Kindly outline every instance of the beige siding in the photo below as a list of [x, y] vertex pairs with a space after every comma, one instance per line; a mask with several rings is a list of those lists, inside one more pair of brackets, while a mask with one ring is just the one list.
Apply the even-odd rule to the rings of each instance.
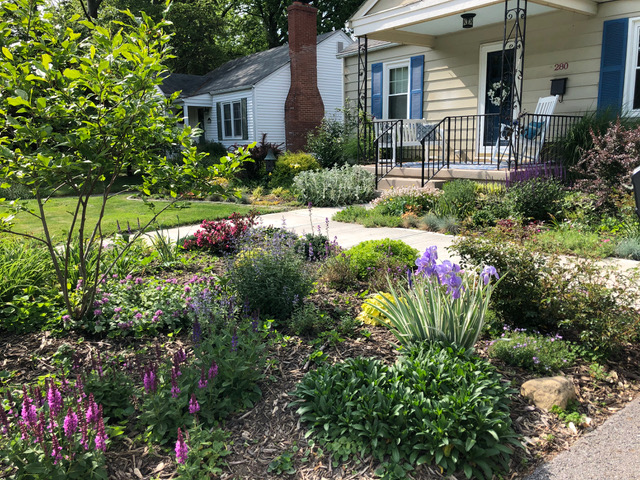
[[350, 38], [342, 32], [337, 32], [321, 43], [317, 47], [317, 70], [318, 88], [324, 104], [325, 117], [341, 118], [341, 112], [337, 111], [343, 107], [343, 87], [341, 75], [342, 64], [342, 60], [336, 57], [338, 47], [338, 43], [342, 43], [344, 48], [352, 42]]
[[[532, 112], [535, 108], [538, 98], [549, 95], [551, 79], [567, 77], [568, 81], [566, 94], [556, 110], [557, 114], [580, 114], [595, 108], [597, 100], [600, 64], [603, 22], [609, 19], [640, 16], [640, 1], [625, 0], [600, 5], [598, 15], [591, 17], [565, 12], [555, 12], [531, 17], [527, 20], [524, 84], [524, 110]], [[479, 84], [479, 66], [480, 45], [502, 41], [502, 24], [438, 37], [433, 50], [412, 46], [398, 46], [369, 53], [369, 70], [372, 63], [402, 60], [418, 54], [425, 54], [425, 117], [430, 120], [438, 120], [449, 115], [477, 114], [477, 99]], [[355, 104], [357, 93], [357, 56], [345, 58], [345, 95]], [[569, 69], [556, 71], [553, 66], [567, 62]], [[370, 109], [370, 95], [367, 103]]]

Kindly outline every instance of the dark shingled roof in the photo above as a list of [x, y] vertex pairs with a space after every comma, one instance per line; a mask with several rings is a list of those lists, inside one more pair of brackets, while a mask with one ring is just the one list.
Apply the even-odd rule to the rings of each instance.
[[193, 75], [172, 73], [165, 76], [160, 87], [164, 95], [168, 96], [181, 89], [181, 96], [188, 96], [200, 86], [205, 80], [205, 76], [199, 75]]
[[[170, 74], [163, 82], [161, 89], [166, 95], [178, 90], [182, 89], [181, 97], [187, 97], [212, 92], [218, 92], [245, 88], [249, 88], [268, 76], [289, 62], [289, 45], [285, 45], [232, 60], [203, 76], [176, 74]], [[318, 44], [337, 32], [333, 31], [317, 36]]]
[[[369, 39], [367, 43], [368, 51], [381, 49], [397, 45], [397, 44], [391, 42], [380, 40]], [[357, 41], [345, 47], [343, 51], [339, 53], [338, 57], [344, 57], [349, 56], [356, 55], [358, 51], [358, 43]]]

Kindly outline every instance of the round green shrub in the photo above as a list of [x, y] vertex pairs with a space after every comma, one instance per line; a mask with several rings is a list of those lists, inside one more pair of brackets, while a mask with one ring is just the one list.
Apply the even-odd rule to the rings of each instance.
[[290, 238], [277, 235], [265, 240], [264, 236], [247, 238], [244, 248], [234, 257], [229, 260], [229, 276], [231, 285], [235, 290], [243, 304], [247, 305], [250, 312], [256, 312], [265, 317], [283, 321], [290, 317], [296, 305], [300, 304], [311, 292], [313, 285], [313, 278], [303, 256], [296, 251]]
[[549, 220], [551, 216], [557, 216], [561, 209], [561, 203], [565, 193], [564, 187], [560, 181], [552, 178], [540, 178], [540, 177], [512, 184], [507, 191], [506, 200], [514, 214], [520, 218], [544, 221]]
[[375, 271], [383, 265], [387, 268], [392, 268], [396, 265], [404, 270], [405, 269], [413, 266], [418, 255], [418, 251], [400, 240], [392, 240], [387, 238], [380, 240], [370, 240], [362, 242], [346, 251], [345, 254], [347, 256], [352, 267], [357, 273], [358, 277], [365, 280], [374, 275]]
[[304, 171], [316, 171], [322, 169], [317, 160], [311, 154], [305, 153], [300, 153], [286, 152], [278, 158], [275, 165], [275, 169], [270, 179], [270, 185], [273, 187], [281, 187], [288, 188], [293, 184], [293, 180], [296, 175]]
[[301, 420], [309, 426], [322, 446], [331, 451], [334, 459], [347, 460], [352, 454], [369, 455], [382, 462], [390, 457], [394, 464], [408, 462], [413, 465], [422, 463], [437, 464], [447, 476], [462, 470], [468, 478], [493, 478], [494, 473], [507, 470], [514, 445], [520, 446], [511, 425], [509, 410], [510, 397], [514, 392], [502, 382], [494, 367], [464, 349], [456, 350], [436, 344], [424, 344], [410, 351], [390, 368], [377, 359], [351, 359], [339, 364], [321, 367], [307, 374], [293, 393]]
[[460, 219], [464, 219], [471, 215], [475, 208], [477, 194], [476, 193], [476, 184], [470, 180], [456, 180], [446, 183], [443, 187], [443, 193], [438, 199], [436, 207], [436, 212], [441, 216], [454, 216]]

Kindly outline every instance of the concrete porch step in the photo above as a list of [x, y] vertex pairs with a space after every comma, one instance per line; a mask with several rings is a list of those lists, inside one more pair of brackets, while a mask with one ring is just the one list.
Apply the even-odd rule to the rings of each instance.
[[[507, 170], [487, 169], [486, 167], [482, 168], [473, 168], [475, 165], [465, 165], [464, 168], [457, 168], [453, 165], [450, 169], [445, 168], [441, 169], [428, 183], [436, 188], [441, 188], [446, 182], [457, 179], [469, 179], [477, 182], [486, 183], [506, 183]], [[403, 166], [393, 168], [378, 182], [378, 189], [399, 188], [415, 185], [419, 186], [421, 181], [422, 171], [421, 167], [412, 167]], [[375, 165], [366, 165], [362, 167], [375, 174]]]

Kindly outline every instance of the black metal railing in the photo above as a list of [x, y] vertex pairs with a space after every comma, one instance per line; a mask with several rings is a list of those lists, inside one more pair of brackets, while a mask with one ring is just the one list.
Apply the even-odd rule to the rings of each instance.
[[430, 123], [423, 120], [370, 120], [368, 132], [360, 140], [366, 144], [360, 151], [367, 152], [365, 158], [359, 158], [360, 163], [375, 163], [376, 183], [390, 173], [394, 167], [422, 167], [421, 181], [423, 186], [443, 168], [453, 168], [457, 165], [495, 165], [495, 169], [515, 170], [524, 166], [544, 163], [549, 164], [562, 163], [563, 151], [562, 140], [581, 116], [524, 114], [511, 124], [501, 123], [499, 114], [482, 115], [449, 116], [438, 122]]

